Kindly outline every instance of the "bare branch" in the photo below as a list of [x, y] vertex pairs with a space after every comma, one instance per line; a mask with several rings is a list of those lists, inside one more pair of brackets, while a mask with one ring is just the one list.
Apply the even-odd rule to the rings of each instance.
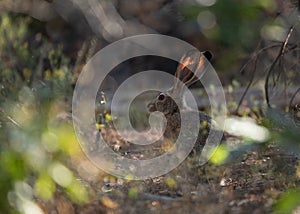
[[281, 57], [283, 57], [286, 49], [286, 47], [290, 38], [295, 27], [294, 24], [289, 30], [285, 40], [283, 44], [282, 45], [281, 49], [277, 56], [271, 65], [267, 72], [265, 83], [265, 94], [266, 102], [269, 108], [270, 107], [271, 107], [270, 103], [269, 94], [269, 88], [268, 90], [269, 83], [269, 79], [274, 68], [276, 64], [280, 58]]
[[245, 96], [247, 93], [249, 89], [253, 82], [256, 71], [257, 65], [257, 54], [254, 62], [254, 66], [250, 81], [249, 82], [244, 92], [243, 93], [241, 98], [235, 111], [237, 113], [241, 105], [243, 100], [244, 100]]
[[0, 113], [1, 111], [5, 117], [13, 124], [17, 127], [21, 129], [22, 129], [21, 125], [11, 117], [2, 109], [0, 109]]

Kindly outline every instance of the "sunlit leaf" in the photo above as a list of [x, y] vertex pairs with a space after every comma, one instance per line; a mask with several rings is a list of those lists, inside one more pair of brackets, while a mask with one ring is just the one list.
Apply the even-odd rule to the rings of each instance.
[[228, 150], [227, 150], [226, 146], [222, 145], [220, 145], [213, 154], [209, 161], [214, 164], [216, 165], [220, 165], [224, 163], [226, 160], [229, 154]]
[[89, 200], [89, 196], [87, 190], [83, 185], [82, 183], [81, 183], [77, 180], [73, 179], [72, 183], [66, 188], [67, 190], [67, 192], [73, 201], [77, 203], [84, 203], [88, 201]]
[[47, 200], [51, 199], [55, 191], [56, 187], [54, 182], [50, 176], [49, 177], [48, 173], [41, 173], [37, 180], [36, 179], [35, 186], [35, 191], [37, 195], [45, 200]]
[[55, 182], [60, 185], [64, 187], [66, 187], [70, 186], [74, 179], [73, 174], [67, 167], [60, 163], [56, 162], [51, 165], [49, 169], [49, 173]]
[[172, 178], [167, 178], [166, 180], [166, 184], [170, 187], [176, 187], [176, 181]]

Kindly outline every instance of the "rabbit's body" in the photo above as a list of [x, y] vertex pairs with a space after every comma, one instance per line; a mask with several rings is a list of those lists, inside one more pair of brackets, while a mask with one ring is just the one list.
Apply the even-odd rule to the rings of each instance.
[[[190, 109], [185, 103], [183, 98], [184, 94], [184, 87], [178, 82], [180, 81], [187, 86], [189, 86], [195, 82], [199, 78], [185, 66], [189, 65], [189, 67], [196, 66], [196, 72], [203, 72], [205, 68], [204, 63], [205, 58], [210, 59], [212, 55], [208, 52], [201, 54], [197, 51], [192, 50], [185, 55], [182, 59], [180, 64], [177, 69], [176, 75], [177, 79], [174, 83], [174, 85], [171, 89], [164, 93], [160, 93], [157, 97], [148, 104], [148, 111], [153, 112], [158, 111], [163, 113], [167, 121], [166, 128], [165, 127], [164, 137], [174, 142], [175, 142], [178, 137], [181, 127], [181, 118], [185, 118], [189, 121], [182, 121], [183, 123], [189, 125], [194, 126], [196, 125], [188, 122], [193, 120], [190, 118], [195, 116], [195, 110]], [[210, 116], [203, 112], [198, 112], [200, 121], [198, 125], [199, 129], [197, 140], [194, 148], [198, 151], [203, 147], [209, 134], [211, 126], [212, 120]], [[189, 130], [191, 128], [185, 127]]]
[[[188, 122], [192, 120], [189, 118], [194, 116], [193, 111], [195, 110], [192, 110], [188, 107], [183, 107], [183, 109], [179, 112], [179, 108], [174, 108], [174, 111], [170, 112], [164, 112], [160, 110], [162, 109], [157, 109], [152, 101], [148, 106], [150, 112], [159, 111], [163, 113], [166, 118], [167, 122], [164, 134], [164, 137], [172, 141], [176, 141], [178, 137], [181, 127], [181, 114], [184, 114], [182, 118], [187, 118], [188, 121], [184, 124], [195, 125]], [[196, 143], [195, 142], [195, 147], [196, 151], [199, 151], [204, 145], [210, 131], [211, 123], [211, 117], [205, 113], [203, 112], [197, 112], [199, 115], [199, 131]], [[177, 104], [173, 101], [174, 103], [170, 105], [166, 105], [170, 107]]]

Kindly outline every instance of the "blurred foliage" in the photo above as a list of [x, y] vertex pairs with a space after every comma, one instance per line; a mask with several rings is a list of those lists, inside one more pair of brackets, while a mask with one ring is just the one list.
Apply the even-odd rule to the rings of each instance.
[[245, 51], [252, 51], [260, 37], [260, 30], [264, 24], [269, 22], [273, 18], [268, 16], [265, 14], [274, 12], [277, 9], [275, 1], [269, 0], [257, 0], [253, 1], [249, 0], [245, 1], [227, 0], [221, 0], [217, 1], [213, 0], [208, 1], [202, 0], [197, 0], [196, 3], [185, 4], [182, 10], [185, 17], [192, 20], [197, 20], [200, 27], [201, 32], [206, 36], [208, 40], [213, 42], [217, 46], [222, 47], [223, 56], [218, 61], [218, 68], [222, 70], [238, 63], [240, 59], [240, 55]]
[[[76, 178], [74, 174], [65, 164], [68, 157], [74, 155], [80, 151], [71, 123], [56, 118], [59, 113], [70, 110], [65, 103], [72, 89], [72, 72], [70, 72], [69, 59], [62, 54], [61, 47], [54, 47], [40, 34], [33, 35], [27, 30], [31, 19], [20, 17], [15, 17], [3, 14], [0, 18], [0, 57], [2, 62], [0, 66], [1, 73], [0, 84], [0, 137], [1, 141], [0, 148], [0, 172], [1, 176], [0, 189], [0, 207], [1, 213], [10, 213], [11, 207], [23, 213], [27, 208], [38, 209], [33, 200], [36, 196], [46, 200], [51, 199], [58, 189], [63, 189], [68, 197], [75, 202], [80, 203], [84, 202], [89, 198], [86, 189]], [[43, 62], [48, 62], [48, 68], [43, 67]]]
[[[32, 19], [25, 16], [17, 16], [10, 14], [2, 14], [0, 18], [0, 85], [0, 190], [0, 213], [11, 213], [11, 206], [17, 211], [23, 212], [27, 209], [40, 209], [35, 202], [36, 197], [48, 202], [58, 194], [62, 194], [70, 199], [75, 203], [81, 204], [89, 200], [88, 189], [77, 179], [72, 169], [67, 166], [68, 159], [79, 153], [80, 149], [69, 120], [64, 117], [70, 112], [70, 100], [73, 82], [78, 74], [73, 73], [74, 68], [71, 57], [64, 53], [64, 45], [54, 44], [41, 32], [31, 32]], [[262, 32], [266, 27], [281, 24], [272, 22], [273, 18], [267, 14], [274, 14], [277, 8], [276, 1], [268, 0], [247, 0], [243, 1], [233, 0], [199, 0], [184, 2], [181, 12], [185, 18], [198, 24], [199, 30], [213, 45], [215, 49], [220, 49], [221, 53], [217, 63], [221, 70], [227, 70], [234, 65], [239, 65], [241, 59], [245, 57], [244, 53], [252, 51], [262, 36]], [[263, 118], [260, 100], [251, 100], [254, 104], [253, 109], [247, 108], [238, 115], [255, 118], [261, 131], [265, 126], [270, 137], [259, 144], [265, 146], [275, 142], [290, 150], [299, 151], [299, 129], [286, 123], [282, 125], [277, 123], [283, 121], [284, 116]], [[290, 212], [299, 205], [299, 191], [297, 186], [282, 194], [274, 209], [279, 212]], [[223, 144], [215, 152], [211, 160], [212, 165], [223, 165], [233, 152]], [[100, 103], [99, 108], [102, 113], [98, 115], [96, 127], [100, 129], [110, 127], [113, 119], [106, 109], [104, 96], [104, 103]], [[237, 148], [239, 155], [254, 145], [259, 145], [256, 140], [248, 136], [238, 135], [244, 143], [242, 148]], [[104, 206], [113, 209], [119, 206], [108, 197], [104, 196], [101, 201]], [[228, 86], [229, 93], [241, 87], [242, 83], [229, 79], [232, 84]], [[138, 197], [139, 189], [134, 187], [129, 189], [127, 196], [134, 199]], [[166, 185], [171, 188], [175, 188], [179, 184], [172, 178], [167, 178]], [[134, 122], [139, 126], [145, 125], [140, 115], [135, 114]], [[228, 103], [230, 110], [236, 109], [237, 103], [233, 101]], [[130, 111], [136, 114], [137, 110], [133, 105]], [[132, 175], [128, 175], [127, 180], [132, 179]], [[232, 76], [236, 74], [231, 71]]]
[[300, 202], [300, 193], [299, 189], [289, 189], [291, 190], [287, 190], [284, 194], [282, 194], [275, 207], [276, 213], [293, 213], [294, 210], [299, 206]]
[[[217, 42], [226, 46], [231, 47], [241, 47], [252, 48], [254, 43], [259, 37], [259, 31], [253, 29], [259, 29], [262, 25], [263, 14], [262, 12], [263, 10], [272, 11], [276, 9], [276, 3], [272, 0], [240, 1], [233, 0], [211, 1], [204, 1], [198, 0], [199, 4], [187, 4], [183, 11], [186, 17], [193, 19], [199, 18], [199, 14], [204, 11], [209, 11], [214, 14], [216, 24], [207, 29], [204, 28], [204, 34], [213, 39]], [[210, 6], [201, 5], [201, 2], [208, 2], [215, 3]]]
[[225, 145], [222, 145], [218, 147], [214, 152], [209, 160], [209, 162], [216, 165], [220, 165], [224, 163], [227, 158], [228, 158], [229, 152]]

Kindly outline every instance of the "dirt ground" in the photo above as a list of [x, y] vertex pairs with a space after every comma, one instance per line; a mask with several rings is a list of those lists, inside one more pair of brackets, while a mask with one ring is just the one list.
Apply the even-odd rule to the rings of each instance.
[[[239, 154], [225, 163], [219, 166], [209, 163], [203, 166], [197, 166], [196, 156], [190, 156], [178, 167], [167, 174], [156, 178], [139, 181], [129, 181], [109, 175], [99, 169], [89, 161], [82, 152], [77, 156], [70, 159], [69, 164], [72, 169], [89, 191], [90, 195], [90, 199], [88, 203], [80, 205], [72, 203], [61, 191], [57, 190], [54, 199], [48, 202], [37, 200], [41, 208], [47, 213], [81, 213], [85, 214], [92, 213], [271, 213], [274, 209], [274, 205], [278, 198], [279, 194], [288, 188], [296, 185], [299, 181], [296, 168], [298, 161], [297, 157], [273, 145], [261, 145], [243, 153]], [[115, 142], [110, 146], [113, 148], [121, 148], [129, 145], [117, 137], [113, 131], [108, 131], [105, 137], [110, 139]], [[139, 151], [125, 153], [132, 158], [139, 158]], [[125, 148], [130, 151], [130, 147]]]

